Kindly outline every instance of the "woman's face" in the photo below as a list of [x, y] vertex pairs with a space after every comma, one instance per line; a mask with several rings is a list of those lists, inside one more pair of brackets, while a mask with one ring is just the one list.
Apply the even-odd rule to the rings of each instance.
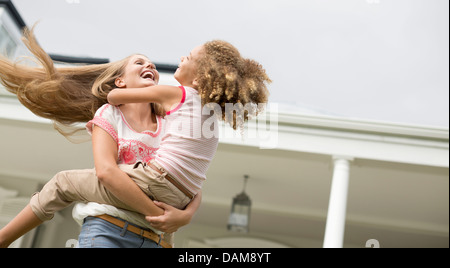
[[146, 57], [142, 55], [132, 55], [124, 69], [124, 74], [116, 80], [116, 85], [120, 88], [139, 88], [157, 85], [159, 82], [159, 73], [156, 69], [156, 66]]

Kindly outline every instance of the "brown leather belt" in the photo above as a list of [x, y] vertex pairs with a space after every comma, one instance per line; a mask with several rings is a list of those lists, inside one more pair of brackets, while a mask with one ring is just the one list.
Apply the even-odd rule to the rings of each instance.
[[[165, 177], [165, 179], [169, 181], [171, 183], [176, 187], [188, 197], [192, 200], [194, 197], [195, 196], [182, 185], [176, 180], [169, 175], [171, 174], [167, 174]], [[149, 162], [148, 161], [147, 165], [156, 171], [160, 174], [164, 174], [163, 173], [158, 167], [153, 164]]]
[[[126, 229], [131, 232], [138, 235], [146, 238], [151, 240], [160, 245], [164, 248], [172, 248], [172, 246], [168, 243], [163, 240], [162, 239], [163, 235], [160, 236], [151, 230], [147, 229], [143, 229], [133, 225], [129, 224], [128, 225]], [[102, 214], [104, 215], [94, 216], [96, 217], [106, 221], [112, 224], [121, 228], [125, 227], [126, 222], [120, 219], [111, 216], [106, 214]]]

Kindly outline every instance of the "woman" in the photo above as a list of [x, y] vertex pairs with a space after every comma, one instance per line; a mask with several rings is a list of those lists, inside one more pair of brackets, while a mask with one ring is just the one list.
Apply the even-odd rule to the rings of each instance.
[[[98, 169], [105, 169], [103, 165], [110, 166], [115, 165], [114, 158], [104, 154], [104, 152], [112, 151], [111, 156], [119, 156], [118, 163], [127, 164], [133, 164], [140, 161], [145, 163], [154, 158], [154, 153], [158, 147], [160, 135], [165, 122], [159, 117], [149, 117], [156, 119], [149, 124], [145, 125], [147, 114], [152, 114], [148, 104], [141, 105], [133, 104], [118, 107], [105, 105], [97, 111], [96, 115], [87, 125], [90, 133], [96, 133], [93, 127], [100, 128], [101, 134], [108, 134], [96, 141], [97, 137], [93, 136], [94, 143], [101, 145], [99, 150], [101, 154], [96, 158], [97, 166], [99, 161], [105, 162], [110, 161], [112, 162], [99, 165]], [[131, 232], [124, 232], [112, 223], [104, 220], [106, 218], [86, 217], [91, 211], [90, 216], [98, 216], [106, 212], [110, 215], [124, 219], [117, 223], [122, 229], [128, 223], [132, 225], [146, 226], [159, 234], [159, 232], [147, 224], [148, 222], [139, 214], [118, 209], [105, 205], [90, 203], [86, 205], [78, 204], [74, 209], [75, 218], [84, 219], [79, 241], [80, 247], [153, 247], [160, 241], [152, 241], [139, 234]], [[147, 58], [141, 55], [133, 55], [129, 59], [123, 74], [116, 81], [116, 86], [123, 87], [136, 85], [141, 86], [147, 84], [152, 85], [159, 80], [159, 75], [154, 66]], [[200, 196], [184, 210], [179, 210], [173, 207], [163, 204], [167, 210], [166, 216], [158, 217], [152, 220], [158, 225], [158, 220], [162, 220], [173, 215], [179, 222], [174, 222], [170, 228], [165, 228], [160, 225], [156, 229], [166, 232], [174, 232], [181, 226], [188, 223], [190, 219], [200, 204]], [[169, 245], [173, 244], [172, 235], [165, 235], [165, 240]], [[139, 108], [143, 110], [142, 115], [139, 120], [135, 121], [140, 115], [131, 113], [141, 110]], [[108, 178], [116, 178], [116, 174], [99, 175]], [[116, 143], [111, 141], [112, 136], [116, 139]], [[112, 142], [103, 143], [106, 139]], [[117, 142], [119, 147], [116, 153]], [[151, 149], [147, 145], [152, 145]]]
[[[106, 97], [109, 91], [117, 86], [124, 72], [126, 64], [132, 61], [131, 57], [114, 63], [92, 66], [73, 67], [56, 69], [51, 59], [38, 45], [31, 32], [26, 31], [24, 41], [27, 46], [40, 62], [43, 68], [38, 68], [16, 65], [4, 58], [0, 59], [0, 79], [3, 85], [11, 92], [17, 95], [19, 100], [29, 109], [37, 115], [54, 120], [56, 128], [64, 135], [68, 137], [77, 131], [68, 131], [60, 126], [71, 127], [73, 123], [85, 122], [93, 118], [94, 113], [107, 102]], [[167, 210], [171, 213], [163, 214], [164, 210], [156, 206], [126, 174], [117, 167], [117, 143], [115, 144], [109, 133], [100, 128], [94, 127], [92, 133], [94, 153], [94, 159], [96, 159], [96, 173], [100, 180], [108, 186], [119, 199], [125, 199], [124, 203], [134, 210], [142, 212], [147, 215], [158, 215], [158, 213], [146, 213], [147, 211], [158, 212], [163, 215], [156, 224], [162, 226], [173, 219], [185, 218], [184, 222], [188, 222], [192, 216], [191, 212], [197, 209], [199, 203], [193, 202], [186, 212], [180, 215], [179, 210]], [[124, 105], [120, 110], [124, 117], [128, 118], [133, 129], [150, 129], [158, 127], [158, 108], [154, 105], [142, 104]], [[24, 233], [17, 233], [18, 229], [27, 231], [42, 223], [42, 219], [35, 215], [34, 221], [30, 225], [23, 227], [21, 217], [24, 216], [29, 217], [33, 212], [28, 205], [18, 217], [0, 231], [0, 244], [6, 246]], [[146, 84], [157, 83], [159, 77], [153, 65], [147, 64], [146, 69], [153, 69], [153, 77], [138, 82]], [[167, 230], [175, 230], [179, 221], [175, 220]]]

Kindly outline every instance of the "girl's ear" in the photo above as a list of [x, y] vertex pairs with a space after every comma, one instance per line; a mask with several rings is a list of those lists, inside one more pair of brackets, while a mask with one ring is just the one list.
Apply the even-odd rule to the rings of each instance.
[[124, 80], [120, 77], [115, 80], [115, 84], [118, 88], [122, 88], [126, 86], [126, 84]]
[[196, 89], [198, 86], [198, 82], [197, 78], [195, 78], [192, 84]]

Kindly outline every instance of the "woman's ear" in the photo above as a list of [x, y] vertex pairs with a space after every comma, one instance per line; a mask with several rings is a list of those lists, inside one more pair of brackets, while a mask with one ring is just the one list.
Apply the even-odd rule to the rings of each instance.
[[115, 80], [115, 84], [118, 88], [122, 88], [126, 86], [126, 84], [124, 80], [120, 77]]

